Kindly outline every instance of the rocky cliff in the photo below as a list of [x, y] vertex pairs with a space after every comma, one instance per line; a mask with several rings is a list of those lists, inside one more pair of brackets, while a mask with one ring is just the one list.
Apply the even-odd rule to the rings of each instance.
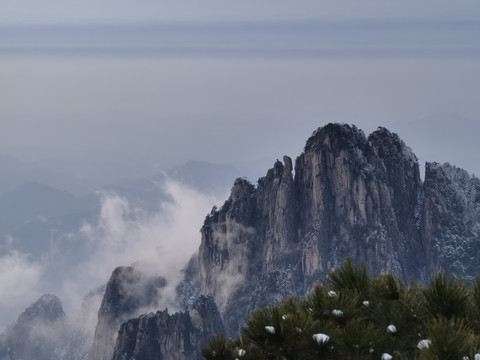
[[57, 347], [63, 343], [68, 329], [66, 322], [66, 318], [60, 300], [55, 295], [47, 294], [42, 296], [22, 313], [17, 320], [5, 333], [0, 339], [0, 358], [11, 360], [29, 360], [33, 359], [44, 360], [50, 360], [55, 358], [54, 354]]
[[[242, 178], [235, 180], [230, 196], [220, 209], [215, 208], [207, 215], [201, 230], [201, 242], [198, 255], [194, 255], [184, 269], [184, 279], [176, 287], [176, 306], [184, 311], [172, 314], [166, 310], [161, 296], [166, 283], [163, 278], [148, 276], [130, 266], [115, 269], [105, 289], [92, 346], [89, 353], [89, 360], [178, 359], [200, 359], [200, 348], [210, 335], [221, 332], [233, 337], [250, 311], [268, 303], [277, 302], [288, 296], [304, 296], [316, 283], [325, 281], [329, 271], [349, 256], [355, 261], [366, 262], [372, 275], [389, 271], [407, 281], [411, 278], [425, 281], [437, 271], [444, 270], [469, 281], [480, 272], [480, 180], [463, 170], [447, 164], [426, 163], [423, 183], [417, 158], [398, 136], [384, 128], [380, 128], [368, 136], [353, 125], [328, 124], [314, 132], [294, 163], [286, 156], [272, 167], [255, 185]], [[0, 337], [0, 359], [31, 359], [34, 353], [40, 359], [85, 360], [85, 350], [86, 336], [66, 331], [63, 311], [56, 298], [50, 295], [29, 308], [9, 330]], [[52, 342], [53, 337], [40, 338], [46, 334], [58, 333], [58, 329], [65, 334]], [[39, 328], [50, 330], [38, 333]]]
[[457, 277], [471, 280], [480, 273], [480, 265], [478, 261], [480, 254], [480, 179], [471, 176], [465, 171], [449, 164], [427, 163], [426, 165], [422, 214], [421, 238], [426, 251], [426, 262], [428, 273], [433, 273], [441, 270], [445, 270], [456, 275]]
[[112, 360], [131, 360], [135, 359], [152, 360], [170, 359], [175, 360], [199, 360], [203, 358], [200, 353], [201, 347], [211, 335], [224, 332], [221, 318], [212, 297], [206, 296], [200, 296], [193, 302], [190, 312], [178, 312], [170, 315], [167, 310], [143, 315], [129, 320], [122, 324], [118, 335]]
[[438, 270], [447, 270], [466, 278], [478, 272], [479, 268], [473, 260], [478, 252], [480, 218], [479, 205], [480, 193], [479, 180], [452, 166], [426, 163], [425, 183], [421, 183], [418, 159], [398, 136], [384, 128], [380, 128], [368, 137], [353, 125], [328, 124], [314, 132], [307, 142], [303, 153], [296, 159], [294, 175], [291, 158], [284, 157], [283, 162], [277, 161], [256, 186], [243, 179], [236, 179], [229, 198], [220, 209], [214, 209], [206, 218], [201, 230], [202, 238], [199, 254], [201, 277], [201, 293], [213, 295], [222, 314], [228, 335], [233, 335], [248, 312], [268, 302], [276, 301], [290, 295], [302, 295], [309, 291], [315, 283], [324, 281], [329, 270], [337, 266], [349, 255], [356, 261], [367, 262], [372, 275], [390, 271], [406, 280], [410, 278], [425, 279]]
[[94, 339], [89, 355], [89, 360], [111, 360], [115, 344], [117, 333], [122, 323], [130, 318], [153, 309], [157, 307], [161, 298], [161, 290], [166, 284], [166, 280], [161, 277], [156, 277], [148, 276], [132, 267], [118, 267], [113, 272], [110, 279], [107, 284], [105, 292], [98, 314], [98, 322], [95, 331]]

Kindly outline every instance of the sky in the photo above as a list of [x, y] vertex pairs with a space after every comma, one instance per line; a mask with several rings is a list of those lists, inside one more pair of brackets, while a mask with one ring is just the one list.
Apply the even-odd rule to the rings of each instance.
[[[285, 154], [294, 158], [300, 154], [307, 139], [315, 129], [330, 122], [355, 124], [368, 134], [382, 125], [398, 133], [423, 162], [428, 161], [449, 162], [478, 175], [480, 171], [478, 135], [480, 131], [480, 3], [476, 1], [407, 0], [400, 2], [377, 0], [354, 1], [282, 0], [205, 1], [47, 0], [0, 0], [0, 154], [10, 154], [25, 162], [30, 162], [69, 174], [80, 174], [109, 181], [123, 177], [141, 176], [193, 160], [236, 165], [240, 176], [248, 176], [253, 182]], [[92, 274], [102, 274], [103, 283], [113, 267], [137, 260], [125, 254], [141, 257], [131, 245], [140, 242], [148, 254], [153, 240], [176, 235], [175, 229], [192, 231], [192, 235], [186, 235], [191, 253], [198, 246], [200, 221], [211, 207], [211, 200], [173, 187], [181, 211], [166, 211], [177, 216], [167, 224], [156, 218], [140, 218], [136, 224], [126, 223], [122, 214], [129, 211], [129, 205], [114, 197], [106, 199], [100, 219], [75, 235], [100, 240], [101, 252], [93, 252], [85, 276], [64, 284], [63, 299], [71, 305], [80, 292], [89, 289]], [[27, 258], [18, 251], [0, 255], [0, 280], [10, 297], [0, 297], [1, 311], [17, 314], [5, 305], [24, 299], [19, 305], [22, 309], [44, 290], [38, 287], [45, 263]], [[100, 269], [94, 267], [106, 252], [116, 255]], [[193, 221], [198, 222], [191, 228], [186, 225]], [[177, 267], [185, 261], [183, 253]]]
[[102, 169], [113, 178], [147, 173], [153, 169], [166, 169], [192, 159], [237, 165], [246, 176], [259, 177], [279, 158], [286, 154], [294, 158], [299, 155], [308, 136], [317, 128], [329, 122], [354, 123], [368, 134], [380, 125], [396, 131], [417, 154], [421, 161], [448, 161], [479, 174], [480, 167], [473, 154], [479, 150], [474, 137], [480, 129], [478, 99], [480, 91], [480, 23], [478, 2], [408, 1], [399, 3], [379, 1], [246, 1], [230, 3], [219, 1], [144, 1], [137, 3], [126, 1], [25, 1], [3, 0], [0, 16], [0, 153], [67, 172], [81, 172], [93, 176]]

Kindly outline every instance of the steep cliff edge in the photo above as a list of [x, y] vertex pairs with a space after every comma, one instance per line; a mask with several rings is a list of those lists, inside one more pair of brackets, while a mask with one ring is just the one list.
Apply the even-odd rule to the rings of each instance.
[[449, 164], [426, 163], [422, 224], [422, 240], [427, 251], [426, 255], [429, 273], [445, 270], [454, 274], [460, 278], [471, 280], [480, 273], [480, 265], [478, 261], [480, 254], [480, 179], [471, 176], [465, 171]]
[[421, 181], [418, 160], [414, 154], [397, 135], [381, 127], [367, 137], [354, 125], [328, 124], [314, 132], [307, 142], [303, 153], [296, 159], [294, 175], [290, 158], [284, 157], [283, 162], [277, 161], [256, 186], [243, 179], [236, 179], [229, 198], [220, 209], [214, 208], [206, 218], [201, 230], [202, 238], [199, 254], [201, 277], [201, 293], [213, 295], [223, 316], [228, 336], [236, 333], [242, 320], [248, 312], [268, 302], [277, 301], [287, 296], [305, 295], [315, 283], [324, 281], [329, 270], [337, 266], [348, 256], [358, 261], [367, 263], [372, 274], [390, 272], [407, 280], [411, 278], [426, 280], [433, 272], [444, 269], [467, 278], [480, 269], [472, 259], [480, 250], [477, 245], [480, 226], [479, 181], [462, 170], [447, 166], [427, 164], [425, 183]]
[[[348, 255], [358, 261], [368, 262], [370, 270], [374, 273], [389, 271], [402, 277], [418, 276], [417, 269], [420, 264], [411, 262], [411, 251], [406, 253], [405, 245], [408, 240], [414, 238], [416, 233], [415, 220], [416, 195], [421, 187], [417, 159], [410, 150], [396, 135], [383, 128], [376, 131], [367, 139], [362, 131], [353, 126], [330, 124], [315, 132], [307, 142], [304, 153], [297, 158], [295, 183], [297, 192], [297, 204], [299, 223], [298, 229], [302, 243], [302, 264], [307, 290], [315, 282], [323, 278], [328, 270], [340, 264]], [[414, 193], [412, 205], [410, 191]]]
[[297, 293], [297, 274], [300, 269], [298, 262], [300, 255], [296, 245], [296, 221], [295, 190], [290, 159], [286, 157], [284, 166], [279, 160], [265, 177], [260, 179], [256, 188], [245, 179], [236, 179], [230, 197], [219, 211], [214, 209], [207, 217], [201, 230], [202, 238], [199, 252], [201, 276], [201, 293], [213, 294], [219, 309], [223, 314], [227, 333], [232, 335], [238, 328], [238, 320], [244, 317], [247, 308], [255, 308], [270, 302], [278, 301], [286, 296]]
[[116, 337], [121, 324], [128, 319], [148, 311], [157, 306], [161, 296], [161, 290], [166, 284], [166, 280], [161, 277], [156, 277], [148, 276], [132, 267], [118, 267], [113, 272], [110, 279], [107, 284], [105, 292], [98, 314], [98, 322], [95, 331], [93, 343], [89, 353], [89, 360], [110, 360], [113, 353]]

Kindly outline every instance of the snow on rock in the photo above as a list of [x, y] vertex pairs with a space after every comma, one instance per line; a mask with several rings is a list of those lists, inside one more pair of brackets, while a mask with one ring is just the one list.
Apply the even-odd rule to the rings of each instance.
[[387, 327], [387, 331], [391, 333], [396, 333], [397, 331], [396, 327], [394, 327], [396, 326], [392, 324]]
[[458, 277], [473, 279], [480, 267], [477, 260], [479, 251], [478, 242], [480, 235], [480, 179], [472, 177], [464, 170], [448, 164], [426, 163], [425, 182], [425, 206], [423, 211], [426, 223], [425, 232], [427, 242], [432, 249], [433, 261], [432, 268], [445, 269]]
[[[417, 345], [417, 348], [422, 349], [426, 349], [430, 346], [431, 342], [431, 341], [427, 339], [422, 339], [424, 340], [419, 341]], [[474, 359], [476, 360], [480, 360], [480, 358], [478, 359]]]
[[328, 342], [330, 338], [328, 335], [321, 333], [317, 333], [312, 336], [313, 340], [315, 340], [319, 345], [324, 344]]
[[[230, 196], [219, 209], [215, 208], [205, 220], [201, 230], [202, 240], [198, 257], [201, 270], [201, 293], [212, 293], [224, 317], [227, 335], [234, 338], [243, 321], [243, 315], [270, 303], [278, 303], [290, 296], [302, 296], [328, 276], [328, 270], [342, 263], [346, 256], [353, 256], [353, 260], [368, 263], [370, 272], [374, 275], [389, 272], [407, 282], [411, 278], [424, 280], [441, 270], [472, 281], [480, 270], [480, 180], [452, 167], [427, 163], [424, 182], [421, 181], [418, 161], [413, 153], [398, 136], [381, 127], [367, 138], [363, 132], [354, 126], [343, 124], [329, 124], [320, 128], [308, 139], [303, 152], [296, 160], [293, 174], [290, 160], [277, 161], [255, 185], [242, 178], [235, 180]], [[235, 279], [225, 292], [225, 279]], [[325, 296], [337, 300], [327, 289]]]
[[343, 316], [344, 312], [343, 314], [343, 311], [335, 309], [332, 312], [332, 313], [334, 316], [339, 317]]
[[265, 326], [265, 330], [270, 333], [273, 334], [275, 334], [275, 328], [272, 326]]

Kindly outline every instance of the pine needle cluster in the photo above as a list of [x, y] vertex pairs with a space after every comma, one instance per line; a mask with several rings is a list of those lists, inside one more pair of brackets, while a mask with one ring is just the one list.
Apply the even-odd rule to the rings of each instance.
[[274, 304], [253, 312], [243, 327], [238, 338], [229, 340], [220, 335], [212, 339], [201, 351], [206, 360], [251, 360], [255, 359], [276, 360], [298, 360], [323, 359], [360, 360], [372, 359], [381, 360], [397, 359], [444, 360], [480, 360], [480, 279], [470, 285], [441, 273], [433, 277], [429, 284], [423, 285], [413, 281], [406, 285], [388, 273], [375, 278], [369, 276], [365, 265], [358, 265], [347, 259], [341, 267], [330, 273], [327, 284], [317, 285], [309, 295], [300, 299], [288, 298], [280, 304]]

